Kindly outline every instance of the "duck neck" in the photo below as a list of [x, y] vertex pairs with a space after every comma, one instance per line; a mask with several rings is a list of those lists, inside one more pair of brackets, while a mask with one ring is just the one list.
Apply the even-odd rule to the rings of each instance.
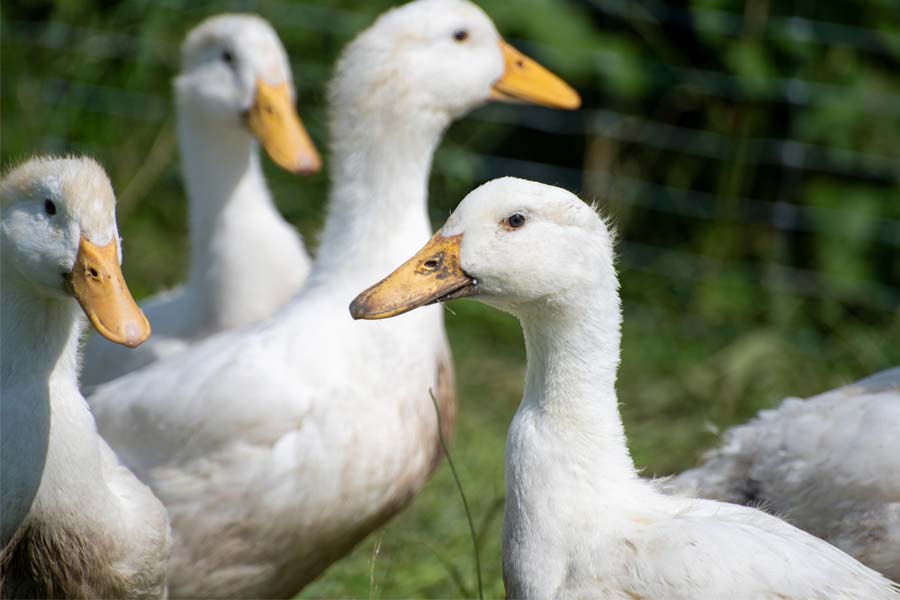
[[[83, 323], [77, 303], [67, 297], [44, 295], [12, 266], [4, 266], [0, 272], [0, 284], [2, 288], [2, 316], [0, 320], [0, 356], [2, 360], [2, 388], [6, 389], [25, 383], [28, 378], [38, 382], [70, 379], [74, 387], [78, 373], [77, 350]], [[29, 401], [25, 396], [15, 400]]]
[[258, 147], [250, 133], [243, 128], [211, 124], [201, 117], [191, 114], [187, 108], [178, 108], [178, 137], [181, 162], [189, 203], [191, 256], [188, 283], [196, 293], [205, 293], [210, 295], [201, 305], [216, 307], [218, 299], [226, 297], [221, 293], [223, 286], [234, 285], [234, 278], [226, 277], [243, 265], [230, 269], [228, 264], [241, 261], [242, 249], [229, 240], [246, 239], [242, 225], [251, 213], [254, 219], [266, 218], [276, 222], [282, 220], [273, 204], [260, 166]]
[[393, 270], [427, 241], [432, 232], [427, 210], [427, 186], [433, 155], [449, 119], [441, 115], [410, 114], [404, 119], [376, 111], [356, 111], [340, 106], [332, 119], [332, 186], [329, 209], [312, 278], [312, 282], [330, 279], [364, 287]]
[[628, 450], [622, 421], [618, 409], [615, 386], [620, 354], [621, 324], [618, 295], [608, 287], [596, 292], [594, 298], [580, 295], [578, 301], [565, 303], [560, 307], [541, 307], [522, 318], [528, 359], [525, 393], [519, 413], [527, 413], [538, 421], [543, 440], [532, 448], [537, 453], [546, 451], [556, 456], [563, 447], [570, 460], [559, 466], [557, 476], [564, 479], [570, 475], [574, 481], [585, 481], [585, 475], [607, 489], [609, 480], [622, 481], [635, 479], [637, 474]]
[[0, 271], [0, 368], [0, 439], [3, 451], [3, 467], [0, 471], [0, 492], [5, 516], [0, 539], [5, 544], [30, 512], [42, 479], [47, 479], [46, 468], [52, 430], [51, 413], [57, 411], [68, 393], [77, 394], [77, 347], [82, 327], [82, 319], [78, 314], [78, 304], [69, 298], [48, 295], [21, 276], [14, 267], [5, 264]]

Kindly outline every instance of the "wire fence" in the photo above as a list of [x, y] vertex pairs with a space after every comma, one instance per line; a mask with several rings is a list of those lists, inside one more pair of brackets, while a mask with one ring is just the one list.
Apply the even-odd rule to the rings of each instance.
[[[636, 148], [691, 157], [711, 163], [726, 161], [739, 141], [747, 167], [767, 166], [800, 173], [808, 171], [895, 190], [900, 181], [900, 154], [890, 155], [825, 144], [796, 137], [733, 136], [699, 126], [691, 127], [604, 106], [572, 113], [494, 108], [477, 112], [471, 120], [491, 126], [516, 126], [559, 138], [563, 144], [588, 136], [597, 136]], [[562, 184], [572, 189], [604, 190], [614, 201], [653, 212], [707, 222], [753, 224], [782, 232], [810, 234], [894, 249], [900, 246], [900, 221], [895, 210], [869, 216], [870, 225], [863, 229], [845, 226], [856, 213], [854, 206], [839, 208], [809, 205], [802, 201], [739, 196], [733, 204], [739, 209], [729, 216], [719, 211], [717, 194], [590, 165], [568, 166], [470, 150], [457, 142], [441, 151], [453, 162], [473, 165], [480, 179], [508, 174]], [[731, 272], [738, 279], [753, 280], [771, 291], [807, 297], [828, 297], [895, 314], [900, 303], [900, 282], [834, 276], [771, 261], [764, 263], [729, 260], [627, 239], [620, 246], [623, 267], [687, 283]], [[674, 86], [694, 94], [744, 101], [785, 103], [801, 111], [830, 104], [847, 95], [847, 86], [840, 82], [770, 76], [749, 81], [732, 73], [694, 66], [675, 56], [672, 60], [625, 57], [614, 48], [589, 49], [596, 75], [605, 76], [627, 59], [655, 84]], [[56, 20], [47, 21], [3, 20], [0, 38], [3, 50], [63, 52], [71, 61], [89, 61], [95, 65], [133, 65], [153, 69], [170, 78], [177, 67], [177, 39], [149, 39], [134, 32], [123, 32]], [[76, 79], [57, 63], [43, 65], [31, 75], [43, 111], [67, 110], [162, 127], [172, 119], [170, 95], [104, 82], [102, 67], [92, 79]], [[674, 6], [654, 1], [590, 0], [591, 8], [632, 27], [677, 27], [706, 36], [742, 37], [750, 25], [745, 15], [707, 8]], [[878, 60], [896, 60], [900, 54], [900, 31], [876, 30], [803, 17], [768, 15], [762, 36], [792, 43], [845, 46]], [[348, 38], [371, 20], [368, 14], [316, 4], [293, 3], [282, 0], [218, 3], [215, 8], [259, 11], [280, 30], [296, 29]], [[116, 147], [91, 139], [80, 139], [62, 126], [60, 131], [36, 131], [23, 124], [38, 150], [76, 149], [104, 156], [116, 152]], [[853, 96], [860, 108], [895, 128], [900, 114], [900, 93], [868, 88]], [[293, 57], [295, 72], [302, 72], [301, 87], [320, 87], [330, 72], [330, 64]], [[172, 0], [154, 1], [152, 9], [174, 11], [186, 21], [197, 21], [211, 10]], [[19, 102], [20, 86], [4, 68], [3, 105]], [[555, 56], [560, 48], [527, 41], [537, 54]], [[122, 6], [149, 10], [151, 4], [145, 0], [126, 0]]]
[[[747, 23], [745, 16], [735, 13], [709, 8], [671, 6], [658, 1], [643, 0], [639, 3], [616, 0], [591, 0], [592, 4], [607, 14], [634, 21], [655, 25], [664, 24], [691, 29], [709, 35], [740, 37], [746, 33]], [[795, 16], [768, 16], [766, 23], [765, 36], [800, 43], [826, 45], [841, 45], [867, 52], [890, 56], [894, 56], [900, 44], [900, 31], [878, 31], [831, 22]]]

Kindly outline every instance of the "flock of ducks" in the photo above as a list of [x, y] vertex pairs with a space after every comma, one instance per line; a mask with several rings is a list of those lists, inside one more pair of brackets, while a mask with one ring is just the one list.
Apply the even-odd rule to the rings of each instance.
[[[567, 84], [505, 43], [486, 14], [466, 0], [416, 0], [384, 14], [343, 51], [329, 89], [331, 194], [320, 248], [312, 261], [300, 237], [275, 210], [260, 167], [258, 146], [288, 172], [313, 173], [322, 163], [294, 108], [295, 96], [288, 58], [272, 27], [256, 16], [211, 17], [188, 34], [175, 84], [180, 152], [190, 208], [191, 258], [187, 283], [136, 306], [121, 275], [114, 193], [102, 168], [90, 158], [34, 158], [7, 172], [0, 184], [2, 248], [2, 428], [0, 593], [6, 597], [291, 597], [414, 499], [441, 461], [440, 436], [452, 433], [455, 413], [454, 376], [439, 303], [469, 296], [513, 314], [523, 323], [528, 359], [525, 393], [507, 436], [503, 573], [509, 598], [724, 599], [900, 599], [900, 554], [900, 368], [805, 401], [793, 400], [728, 433], [702, 466], [665, 482], [640, 479], [628, 451], [616, 395], [621, 319], [612, 230], [593, 208], [560, 188], [512, 178], [494, 180], [471, 192], [428, 244], [427, 186], [433, 154], [449, 124], [490, 99], [574, 110], [581, 100]], [[98, 332], [78, 356], [85, 320]]]

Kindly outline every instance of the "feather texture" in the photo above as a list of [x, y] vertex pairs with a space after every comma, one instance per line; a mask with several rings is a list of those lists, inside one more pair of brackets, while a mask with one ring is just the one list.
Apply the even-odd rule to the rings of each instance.
[[702, 465], [672, 478], [665, 486], [673, 492], [743, 504], [761, 505], [795, 525], [838, 546], [861, 561], [891, 578], [900, 581], [900, 410], [900, 368], [893, 368], [857, 382], [804, 400], [791, 397], [774, 409], [762, 411], [754, 420], [724, 432], [722, 445], [706, 454]]

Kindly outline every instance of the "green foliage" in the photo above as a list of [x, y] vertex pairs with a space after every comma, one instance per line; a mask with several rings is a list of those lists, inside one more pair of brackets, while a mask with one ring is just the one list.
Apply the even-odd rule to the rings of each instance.
[[[503, 35], [569, 80], [582, 92], [586, 110], [573, 115], [522, 107], [487, 107], [452, 127], [437, 155], [430, 187], [432, 219], [437, 226], [468, 190], [487, 178], [511, 173], [578, 189], [617, 224], [625, 324], [619, 390], [633, 455], [647, 475], [669, 473], [690, 466], [721, 430], [790, 395], [806, 396], [900, 363], [900, 153], [900, 19], [895, 0], [802, 3], [723, 0], [516, 0], [482, 0]], [[334, 58], [347, 41], [394, 1], [254, 0], [191, 2], [184, 0], [5, 1], [0, 28], [0, 160], [5, 167], [35, 152], [87, 152], [105, 165], [118, 192], [126, 277], [139, 298], [183, 279], [187, 253], [184, 199], [174, 134], [171, 89], [181, 38], [202, 17], [226, 10], [258, 11], [275, 25], [292, 59], [302, 117], [321, 148], [326, 148], [324, 92]], [[446, 320], [457, 366], [460, 399], [459, 424], [452, 452], [470, 503], [479, 539], [487, 597], [503, 596], [499, 555], [505, 431], [520, 398], [525, 356], [516, 320], [470, 301], [450, 305]], [[452, 478], [443, 467], [410, 508], [305, 591], [303, 597], [443, 597], [473, 593], [471, 542]], [[315, 247], [327, 193], [327, 174], [300, 179], [282, 172], [265, 160], [266, 174], [279, 207]]]

